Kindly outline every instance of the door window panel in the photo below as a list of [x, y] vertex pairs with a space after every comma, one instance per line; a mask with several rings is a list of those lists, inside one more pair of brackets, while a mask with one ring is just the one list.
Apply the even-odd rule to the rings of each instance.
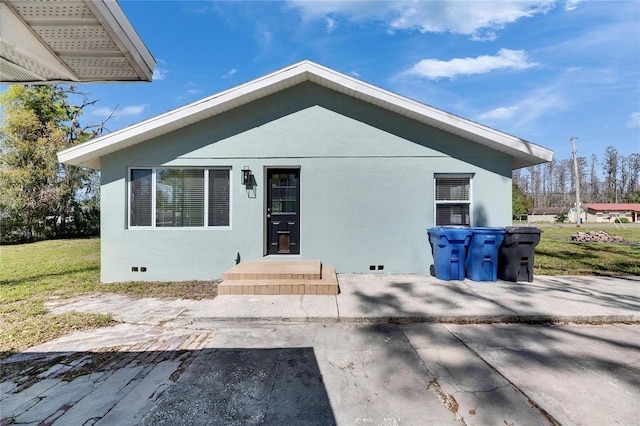
[[297, 207], [297, 182], [296, 175], [288, 173], [283, 173], [281, 174], [273, 174], [271, 182], [271, 209], [272, 213], [297, 213], [296, 209]]

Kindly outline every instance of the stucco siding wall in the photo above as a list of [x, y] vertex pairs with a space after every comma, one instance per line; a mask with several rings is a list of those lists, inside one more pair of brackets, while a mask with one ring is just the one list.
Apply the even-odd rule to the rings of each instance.
[[[310, 84], [303, 85], [111, 155], [102, 159], [102, 281], [156, 280], [163, 281], [219, 278], [224, 271], [233, 266], [238, 255], [242, 260], [259, 259], [264, 256], [265, 198], [266, 167], [299, 167], [301, 192], [300, 243], [302, 259], [318, 259], [337, 268], [338, 272], [369, 272], [369, 265], [384, 265], [383, 273], [427, 273], [432, 262], [427, 230], [434, 225], [434, 173], [472, 173], [472, 220], [474, 226], [507, 226], [511, 220], [511, 157], [405, 118]], [[127, 229], [127, 168], [145, 166], [232, 167], [231, 229]], [[255, 193], [241, 185], [241, 169], [249, 166], [256, 179]], [[131, 272], [131, 266], [146, 267], [146, 272]]]

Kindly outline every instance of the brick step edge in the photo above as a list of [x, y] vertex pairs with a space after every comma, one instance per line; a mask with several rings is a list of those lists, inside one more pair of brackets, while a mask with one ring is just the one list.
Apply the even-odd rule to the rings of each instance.
[[218, 294], [221, 295], [319, 295], [335, 295], [339, 293], [339, 288], [334, 267], [322, 265], [322, 279], [254, 279], [232, 280], [223, 280], [218, 287]]

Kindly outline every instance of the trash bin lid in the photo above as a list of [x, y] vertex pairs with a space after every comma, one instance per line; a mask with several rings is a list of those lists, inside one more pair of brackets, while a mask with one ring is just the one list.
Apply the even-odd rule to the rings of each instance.
[[470, 228], [462, 227], [435, 227], [429, 229], [428, 232], [430, 236], [439, 237], [445, 236], [448, 240], [463, 240], [472, 235], [472, 232]]
[[470, 230], [475, 234], [488, 234], [492, 235], [503, 234], [505, 233], [505, 230], [501, 228], [489, 227], [475, 227]]
[[519, 227], [509, 226], [505, 228], [505, 232], [508, 234], [540, 234], [543, 232], [541, 229], [534, 227]]

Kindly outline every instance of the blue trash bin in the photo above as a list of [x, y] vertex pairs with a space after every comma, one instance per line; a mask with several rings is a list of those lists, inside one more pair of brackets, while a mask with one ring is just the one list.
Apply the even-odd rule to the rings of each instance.
[[465, 280], [465, 262], [467, 249], [472, 233], [469, 228], [460, 228], [436, 227], [428, 229], [429, 240], [431, 245], [434, 262], [434, 274], [438, 279], [445, 280]]
[[471, 229], [472, 234], [465, 263], [466, 277], [474, 281], [497, 281], [499, 249], [503, 241], [505, 230], [500, 228], [490, 228], [478, 227]]

